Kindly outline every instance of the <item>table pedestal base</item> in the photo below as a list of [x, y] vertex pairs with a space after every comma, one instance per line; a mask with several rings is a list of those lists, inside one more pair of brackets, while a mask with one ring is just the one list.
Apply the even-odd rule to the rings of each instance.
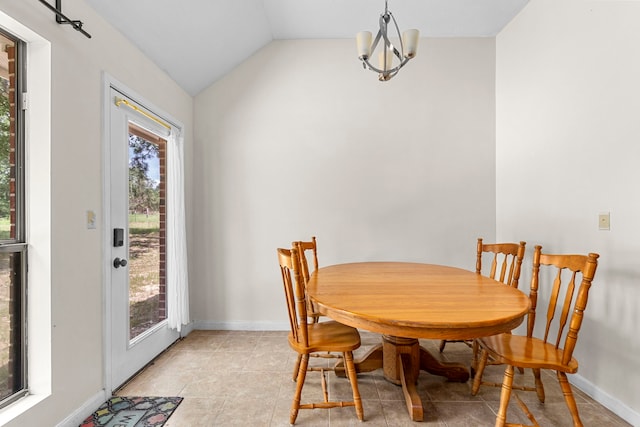
[[[417, 391], [416, 386], [420, 370], [424, 370], [432, 374], [446, 377], [449, 381], [466, 382], [469, 377], [469, 370], [462, 364], [441, 362], [426, 349], [420, 346], [418, 339], [382, 335], [383, 343], [372, 349], [360, 359], [355, 361], [356, 373], [367, 372], [382, 368], [385, 379], [402, 387], [409, 414], [413, 421], [423, 421], [423, 407]], [[341, 361], [336, 367], [336, 375], [345, 376], [344, 368]]]

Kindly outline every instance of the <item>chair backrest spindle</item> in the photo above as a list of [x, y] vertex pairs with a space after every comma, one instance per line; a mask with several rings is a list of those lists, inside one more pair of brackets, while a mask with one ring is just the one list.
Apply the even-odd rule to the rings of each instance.
[[[310, 274], [318, 269], [318, 262], [316, 237], [312, 236], [310, 241], [295, 241], [291, 244], [297, 251], [301, 273], [303, 281], [304, 290], [306, 295], [306, 285], [310, 279]], [[311, 301], [307, 296], [307, 313], [312, 319], [313, 323], [317, 323], [319, 320], [319, 314]], [[313, 269], [311, 272], [309, 266], [309, 261], [306, 254], [309, 253], [313, 264]]]
[[[302, 273], [305, 283], [308, 282], [311, 272], [312, 272], [318, 269], [318, 265], [317, 246], [316, 237], [312, 236], [310, 241], [296, 241], [292, 242], [292, 247], [297, 248], [301, 267]], [[312, 260], [314, 269], [312, 270], [309, 269], [309, 261], [307, 257], [307, 252], [311, 250], [311, 260]]]

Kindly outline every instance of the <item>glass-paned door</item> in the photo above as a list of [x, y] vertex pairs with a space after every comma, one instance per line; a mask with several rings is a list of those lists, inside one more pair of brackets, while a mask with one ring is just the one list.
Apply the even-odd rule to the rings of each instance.
[[144, 366], [179, 337], [177, 331], [170, 329], [167, 320], [166, 257], [166, 195], [167, 175], [165, 170], [168, 129], [159, 126], [145, 115], [138, 113], [139, 105], [112, 87], [110, 91], [109, 142], [109, 212], [108, 227], [111, 232], [109, 246], [109, 298], [110, 354], [109, 385], [113, 391]]

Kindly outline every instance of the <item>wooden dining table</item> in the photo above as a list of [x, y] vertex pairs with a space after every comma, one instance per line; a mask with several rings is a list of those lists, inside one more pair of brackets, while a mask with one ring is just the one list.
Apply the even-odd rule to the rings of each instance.
[[[520, 324], [530, 307], [529, 297], [516, 289], [471, 271], [442, 265], [402, 262], [363, 262], [328, 266], [319, 269], [312, 274], [307, 285], [308, 295], [322, 314], [346, 325], [382, 334], [382, 342], [356, 361], [356, 371], [360, 373], [382, 368], [385, 379], [402, 387], [410, 418], [415, 421], [423, 421], [423, 407], [416, 388], [420, 370], [445, 377], [452, 381], [468, 381], [469, 368], [461, 364], [442, 362], [419, 343], [419, 339], [466, 340], [510, 331]], [[335, 373], [342, 374], [338, 366]]]

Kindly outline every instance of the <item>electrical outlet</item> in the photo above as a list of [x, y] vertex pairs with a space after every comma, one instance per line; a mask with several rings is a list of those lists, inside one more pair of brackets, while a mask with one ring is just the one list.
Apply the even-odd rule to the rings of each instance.
[[599, 214], [598, 224], [599, 230], [610, 230], [610, 213], [608, 212], [604, 212]]

